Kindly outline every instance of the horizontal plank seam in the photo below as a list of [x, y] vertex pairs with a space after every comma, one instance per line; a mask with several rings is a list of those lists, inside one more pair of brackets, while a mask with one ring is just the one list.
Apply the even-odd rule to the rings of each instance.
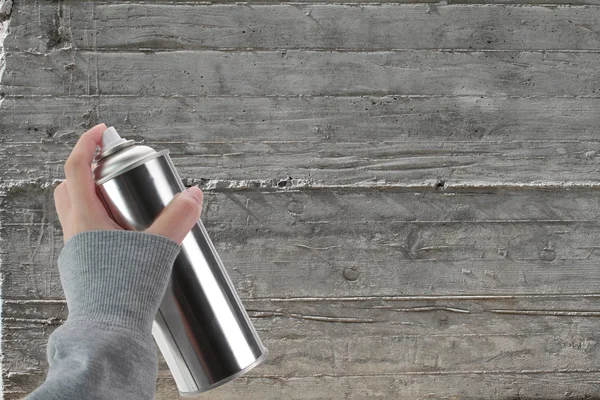
[[[297, 375], [291, 376], [259, 374], [261, 375], [249, 374], [245, 375], [242, 380], [260, 379], [281, 380], [285, 381], [300, 380], [320, 378], [379, 378], [413, 375], [421, 375], [425, 376], [432, 375], [524, 375], [547, 374], [596, 374], [600, 372], [600, 369], [540, 369], [536, 370], [475, 370], [453, 371], [411, 371], [373, 374], [327, 374]], [[158, 376], [158, 379], [172, 381], [172, 376], [166, 375], [164, 376]], [[36, 374], [26, 373], [22, 373], [23, 376], [31, 376]]]
[[[359, 8], [362, 6], [385, 6], [389, 5], [406, 6], [412, 6], [414, 7], [432, 4], [426, 1], [420, 2], [418, 1], [409, 3], [395, 2], [339, 2], [281, 1], [231, 1], [200, 1], [196, 2], [190, 1], [154, 1], [150, 4], [144, 2], [143, 7], [156, 6], [154, 7], [161, 7], [166, 5], [171, 6], [210, 6], [215, 5], [219, 6], [236, 4], [235, 5], [247, 6], [248, 4], [257, 5], [286, 6], [286, 5], [303, 6], [317, 6], [344, 5]], [[541, 7], [553, 9], [556, 8], [575, 8], [600, 7], [600, 5], [594, 4], [575, 4], [566, 2], [556, 3], [534, 3], [528, 4], [490, 3], [486, 2], [476, 3], [468, 2], [462, 3], [442, 4], [438, 1], [435, 2], [436, 7], [450, 7], [459, 6], [463, 7], [476, 6], [486, 6], [493, 7], [504, 6], [512, 8], [524, 8]], [[108, 6], [129, 5], [140, 5], [140, 1], [122, 1], [124, 2], [94, 1], [96, 5]]]
[[334, 47], [330, 48], [320, 47], [309, 47], [305, 48], [301, 47], [271, 48], [249, 47], [208, 47], [204, 49], [158, 48], [149, 48], [139, 47], [137, 50], [133, 49], [111, 48], [73, 48], [53, 50], [46, 52], [42, 52], [35, 50], [14, 51], [9, 48], [6, 50], [6, 54], [29, 55], [45, 57], [60, 52], [75, 52], [85, 54], [89, 53], [92, 54], [100, 53], [111, 54], [136, 54], [159, 53], [230, 53], [234, 52], [241, 53], [249, 53], [254, 54], [258, 52], [263, 53], [300, 52], [329, 53], [358, 53], [367, 54], [413, 52], [466, 53], [537, 53], [541, 54], [554, 53], [572, 53], [595, 54], [600, 53], [600, 49], [595, 48], [587, 49], [482, 49], [471, 48], [469, 49], [457, 48], [393, 48], [367, 49], [345, 48]]
[[[329, 3], [305, 1], [292, 1], [280, 0], [276, 1], [254, 0], [247, 0], [242, 2], [234, 0], [217, 0], [213, 2], [204, 1], [192, 2], [175, 0], [174, 2], [157, 2], [152, 4], [172, 6], [176, 4], [198, 6], [220, 6], [233, 4], [246, 6], [281, 5], [295, 5], [300, 7], [313, 5], [352, 6], [383, 6], [391, 4], [398, 4], [402, 5], [407, 4], [439, 6], [455, 5], [472, 6], [496, 6], [500, 5], [517, 6], [536, 6], [551, 9], [561, 7], [565, 8], [572, 7], [599, 6], [598, 2], [593, 0], [571, 1], [558, 1], [554, 3], [539, 3], [534, 0], [522, 0], [521, 4], [510, 3], [514, 0], [500, 0], [496, 2], [492, 0], [454, 1], [450, 3], [441, 4], [440, 0], [407, 0], [393, 1], [395, 0], [375, 2], [357, 0], [353, 2], [333, 2]], [[95, 5], [107, 5], [116, 4], [117, 2], [111, 3], [95, 1]], [[139, 4], [139, 2], [122, 2], [122, 4]]]
[[[600, 293], [562, 293], [558, 294], [532, 293], [526, 294], [508, 294], [486, 295], [415, 295], [398, 296], [396, 295], [364, 296], [315, 297], [268, 297], [242, 298], [241, 301], [256, 302], [320, 302], [324, 301], [337, 302], [341, 301], [348, 302], [375, 301], [424, 301], [447, 300], [482, 300], [493, 301], [497, 300], [540, 299], [559, 299], [563, 298], [588, 299], [600, 299]], [[66, 304], [66, 300], [62, 298], [36, 299], [22, 298], [7, 296], [2, 299], [2, 303], [18, 305], [21, 304]]]
[[[487, 309], [475, 311], [450, 307], [444, 307], [433, 306], [429, 307], [404, 308], [400, 309], [388, 308], [383, 311], [411, 313], [416, 312], [420, 313], [424, 312], [441, 311], [453, 313], [457, 313], [477, 315], [490, 314], [507, 314], [519, 316], [540, 316], [563, 317], [600, 317], [600, 310], [555, 310], [549, 309], [545, 310], [515, 309]], [[364, 318], [341, 316], [317, 315], [275, 311], [247, 309], [250, 319], [275, 318], [287, 318], [330, 323], [353, 324], [389, 323], [387, 319]], [[48, 326], [63, 324], [66, 320], [58, 317], [40, 318], [2, 317], [3, 324], [9, 323], [36, 324]]]
[[[295, 375], [291, 377], [279, 375], [255, 375], [251, 374], [245, 375], [245, 379], [258, 379], [295, 380], [317, 378], [365, 378], [388, 377], [412, 375], [499, 375], [503, 374], [512, 375], [556, 374], [593, 373], [600, 373], [600, 369], [564, 369], [560, 368], [558, 369], [512, 370], [474, 370], [452, 371], [412, 371], [370, 374], [324, 374], [302, 375]], [[158, 377], [162, 379], [167, 377]]]
[[[545, 338], [555, 338], [562, 335], [569, 337], [572, 339], [575, 335], [565, 327], [564, 331], [555, 330], [552, 332], [531, 332], [521, 333], [517, 332], [511, 333], [467, 333], [429, 334], [405, 334], [401, 333], [394, 335], [385, 336], [386, 339], [409, 339], [440, 338], [444, 339], [455, 338], [481, 338], [485, 339], [494, 338], [525, 338], [532, 337], [544, 339]], [[11, 331], [36, 330], [40, 338], [52, 333], [45, 330], [48, 325], [41, 327], [33, 325], [35, 324], [28, 325], [7, 324], [2, 328]], [[311, 340], [307, 337], [277, 337], [276, 340], [281, 341], [298, 341]], [[581, 331], [576, 334], [577, 337], [591, 338], [598, 338], [597, 332], [591, 332]], [[372, 334], [362, 335], [361, 338], [382, 338], [381, 333], [373, 332]], [[336, 341], [328, 337], [324, 340], [329, 340]]]
[[[179, 52], [183, 53], [210, 52], [238, 52], [242, 53], [247, 52], [262, 52], [266, 53], [277, 52], [313, 52], [317, 53], [324, 52], [347, 53], [376, 53], [407, 52], [414, 51], [423, 52], [464, 53], [504, 53], [502, 52], [519, 53], [600, 53], [600, 49], [596, 48], [582, 49], [555, 48], [549, 49], [497, 49], [475, 48], [432, 47], [414, 48], [397, 48], [381, 47], [366, 48], [344, 47], [232, 47], [207, 46], [202, 48], [192, 49], [157, 47], [148, 48], [148, 47], [129, 48], [115, 47], [102, 47], [98, 48], [82, 46], [67, 49], [80, 52], [101, 53], [172, 53]], [[21, 54], [46, 55], [55, 52], [43, 53], [31, 50], [26, 50], [19, 52], [11, 52], [14, 54]]]
[[[478, 225], [491, 224], [519, 224], [543, 223], [550, 224], [579, 224], [588, 222], [597, 225], [598, 221], [594, 219], [590, 220], [549, 219], [525, 219], [519, 220], [515, 219], [509, 220], [414, 220], [394, 219], [393, 223], [422, 224], [428, 224], [461, 225], [473, 223]], [[7, 227], [25, 227], [40, 226], [44, 227], [48, 224], [42, 222], [38, 223], [4, 223], [3, 225]], [[442, 263], [448, 263], [447, 259], [417, 259], [412, 262], [436, 261]], [[313, 248], [303, 245], [297, 245], [295, 246], [307, 248], [314, 250], [328, 250], [324, 248]], [[565, 258], [564, 261], [579, 260], [587, 259], [587, 256], [582, 258]], [[18, 265], [35, 265], [35, 263], [31, 263], [20, 261]], [[477, 261], [478, 259], [473, 260], [467, 259], [456, 261]], [[399, 247], [405, 246], [388, 244], [388, 246]], [[525, 258], [518, 258], [518, 260], [530, 260]], [[227, 227], [232, 224], [226, 223]]]
[[[429, 306], [405, 308], [396, 308], [385, 306], [376, 306], [372, 309], [377, 310], [396, 312], [417, 313], [442, 311], [451, 313], [470, 314], [482, 314], [487, 313], [521, 315], [550, 316], [573, 316], [600, 317], [600, 310], [575, 310], [553, 309], [486, 309], [475, 311], [463, 308], [450, 307], [444, 306]], [[386, 322], [388, 321], [369, 318], [346, 317], [323, 315], [314, 315], [276, 311], [247, 309], [251, 318], [263, 318], [282, 317], [302, 319], [324, 322], [355, 323], [367, 323]], [[4, 322], [15, 322], [45, 324], [51, 325], [64, 323], [65, 319], [55, 317], [42, 318], [1, 317]]]
[[[137, 144], [152, 145], [189, 144], [193, 145], [210, 144], [254, 144], [262, 143], [266, 144], [321, 143], [321, 139], [291, 140], [265, 140], [257, 139], [255, 140], [225, 140], [217, 141], [213, 140], [173, 141], [152, 140], [134, 141]], [[443, 142], [447, 144], [481, 144], [492, 145], [533, 143], [552, 144], [592, 144], [600, 143], [600, 139], [563, 139], [550, 138], [546, 139], [522, 139], [500, 140], [450, 140]], [[63, 145], [64, 141], [48, 139], [42, 139], [35, 141], [16, 141], [6, 142], [6, 148], [18, 145], [27, 145], [46, 144], [55, 142]], [[385, 140], [386, 144], [430, 144], [432, 140]], [[478, 151], [447, 150], [448, 155], [478, 154]], [[414, 157], [439, 157], [439, 151], [434, 154], [420, 153], [414, 153]], [[336, 142], [336, 145], [362, 144], [358, 141], [347, 141], [341, 140]], [[203, 153], [195, 156], [222, 156], [229, 155], [224, 153], [208, 154]], [[501, 153], [492, 153], [486, 152], [486, 155], [498, 155]], [[411, 157], [410, 153], [407, 157]]]
[[[161, 98], [166, 99], [190, 99], [219, 98], [228, 99], [232, 98], [251, 99], [290, 98], [294, 99], [329, 98], [383, 99], [388, 98], [445, 99], [451, 99], [455, 98], [459, 99], [472, 98], [497, 99], [600, 99], [600, 95], [530, 95], [526, 96], [520, 95], [454, 95], [406, 94], [375, 93], [355, 94], [318, 94], [314, 95], [296, 94], [253, 95], [241, 94], [230, 94], [232, 95], [218, 94], [195, 95], [187, 94], [183, 95], [177, 94], [166, 95], [166, 94], [147, 95], [125, 94], [89, 94], [67, 95], [45, 94], [15, 94], [5, 93], [3, 99], [89, 99], [120, 98], [153, 99]], [[20, 87], [6, 84], [0, 86], [1, 88], [16, 87]]]
[[[281, 188], [276, 179], [233, 180], [202, 178], [204, 179], [183, 179], [187, 187], [199, 183], [203, 190], [218, 192], [224, 192], [244, 190], [249, 191], [292, 192], [303, 190], [335, 190], [339, 191], [346, 190], [354, 191], [365, 190], [404, 190], [408, 191], [421, 190], [428, 190], [447, 193], [458, 193], [462, 191], [509, 190], [600, 190], [600, 182], [592, 181], [540, 181], [517, 183], [508, 183], [496, 184], [488, 182], [468, 181], [453, 183], [437, 179], [430, 179], [418, 184], [391, 183], [386, 181], [369, 180], [354, 184], [328, 184], [306, 179], [292, 179]], [[41, 178], [34, 180], [11, 180], [0, 183], [0, 196], [4, 196], [9, 190], [27, 187], [39, 189], [58, 186], [64, 179], [45, 180]], [[568, 220], [572, 222], [586, 222], [591, 220]], [[546, 220], [557, 222], [565, 220]], [[504, 220], [496, 220], [500, 222]]]

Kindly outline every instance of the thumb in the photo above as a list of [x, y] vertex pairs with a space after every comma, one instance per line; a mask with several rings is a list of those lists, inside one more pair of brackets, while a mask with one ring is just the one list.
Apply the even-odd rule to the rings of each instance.
[[197, 186], [193, 186], [178, 194], [174, 198], [159, 215], [152, 225], [144, 231], [150, 233], [161, 235], [170, 238], [180, 245], [185, 237], [198, 221], [201, 215], [202, 207], [203, 193]]

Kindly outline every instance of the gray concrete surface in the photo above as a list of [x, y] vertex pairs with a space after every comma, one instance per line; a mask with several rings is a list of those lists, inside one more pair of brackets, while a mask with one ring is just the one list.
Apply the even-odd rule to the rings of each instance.
[[[600, 1], [402, 1], [337, 3], [269, 1], [229, 2], [14, 1], [0, 1], [2, 48], [0, 110], [0, 197], [4, 399], [20, 399], [44, 380], [46, 338], [68, 316], [55, 263], [63, 243], [51, 191], [64, 177], [62, 165], [81, 132], [100, 121], [113, 125], [126, 137], [159, 148], [168, 148], [186, 184], [200, 184], [205, 194], [203, 220], [271, 355], [268, 361], [245, 376], [200, 398], [214, 399], [600, 399], [599, 151], [600, 87]], [[156, 399], [179, 398], [172, 379], [162, 358]]]

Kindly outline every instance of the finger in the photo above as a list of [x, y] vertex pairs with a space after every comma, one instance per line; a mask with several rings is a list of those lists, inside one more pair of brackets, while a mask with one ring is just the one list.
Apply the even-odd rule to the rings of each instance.
[[184, 238], [195, 225], [200, 217], [202, 209], [202, 203], [203, 195], [201, 191], [197, 186], [193, 186], [176, 196], [162, 212], [150, 227], [145, 232], [161, 235], [169, 238], [181, 244]]
[[75, 207], [100, 201], [96, 196], [95, 187], [95, 183], [92, 175], [91, 166], [96, 149], [96, 146], [101, 146], [102, 134], [107, 129], [105, 124], [99, 124], [86, 132], [82, 135], [73, 149], [69, 157], [66, 161], [64, 168], [67, 180], [68, 192], [70, 196], [71, 204]]
[[53, 193], [56, 211], [60, 221], [61, 221], [61, 226], [65, 220], [65, 218], [68, 214], [71, 207], [71, 204], [67, 186], [66, 180], [61, 183], [55, 188]]

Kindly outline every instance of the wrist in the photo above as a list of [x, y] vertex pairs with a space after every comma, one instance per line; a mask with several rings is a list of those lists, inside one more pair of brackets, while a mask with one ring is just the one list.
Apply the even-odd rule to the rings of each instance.
[[83, 322], [87, 321], [126, 328], [141, 334], [147, 334], [151, 332], [152, 323], [166, 289], [174, 261], [181, 248], [175, 241], [163, 236], [142, 232], [119, 230], [95, 230], [76, 234], [65, 243], [58, 260], [61, 281], [69, 310], [68, 320]]

